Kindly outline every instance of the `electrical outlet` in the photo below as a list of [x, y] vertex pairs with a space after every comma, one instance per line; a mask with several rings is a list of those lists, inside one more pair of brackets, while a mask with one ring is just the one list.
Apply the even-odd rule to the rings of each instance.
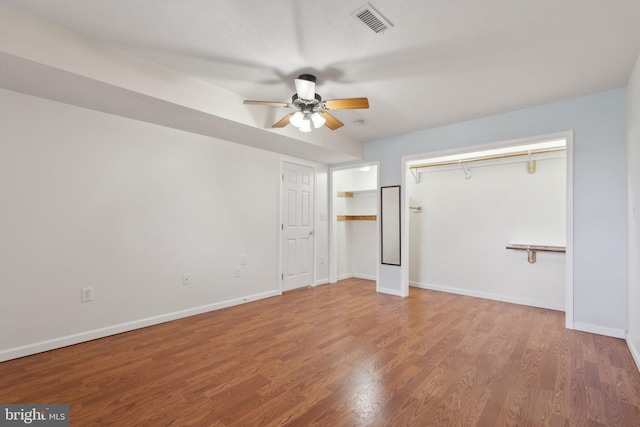
[[320, 263], [323, 264], [325, 263], [325, 258], [326, 257], [322, 256], [320, 258]]
[[236, 266], [235, 269], [235, 277], [240, 277], [241, 269], [239, 266]]
[[94, 295], [94, 288], [92, 287], [83, 287], [81, 290], [81, 302], [88, 302], [93, 301]]
[[191, 283], [190, 275], [188, 274], [184, 274], [183, 277], [183, 285], [190, 285]]
[[247, 262], [246, 257], [247, 259], [246, 255], [241, 255], [241, 265], [246, 265]]

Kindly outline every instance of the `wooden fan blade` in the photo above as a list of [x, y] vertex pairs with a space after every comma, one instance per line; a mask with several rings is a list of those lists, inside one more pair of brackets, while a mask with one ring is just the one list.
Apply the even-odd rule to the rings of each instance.
[[325, 118], [326, 122], [325, 125], [332, 130], [338, 129], [339, 128], [343, 126], [344, 124], [330, 114], [326, 112], [320, 111], [319, 114], [321, 114], [323, 118]]
[[283, 107], [287, 107], [289, 104], [285, 102], [281, 102], [263, 101], [246, 100], [245, 99], [244, 104], [253, 105], [263, 105], [268, 106]]
[[272, 128], [282, 128], [288, 125], [289, 123], [289, 121], [290, 117], [295, 113], [290, 113], [292, 114], [289, 114], [279, 121], [272, 125]]
[[337, 99], [324, 101], [324, 105], [326, 109], [331, 110], [356, 109], [364, 109], [369, 108], [368, 98], [364, 97], [363, 98], [359, 98]]

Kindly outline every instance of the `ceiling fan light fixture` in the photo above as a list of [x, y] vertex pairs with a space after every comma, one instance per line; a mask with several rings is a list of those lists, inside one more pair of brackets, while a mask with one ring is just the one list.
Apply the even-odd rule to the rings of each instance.
[[341, 121], [328, 112], [328, 110], [363, 109], [370, 108], [366, 97], [324, 100], [315, 91], [316, 80], [315, 76], [308, 74], [303, 74], [294, 79], [297, 92], [292, 95], [290, 103], [270, 101], [257, 101], [245, 100], [243, 104], [256, 105], [261, 105], [290, 108], [296, 111], [287, 115], [271, 126], [273, 128], [283, 128], [290, 124], [305, 133], [325, 126], [333, 131], [345, 125]]
[[311, 119], [313, 122], [314, 126], [316, 129], [321, 127], [325, 125], [326, 121], [326, 120], [320, 113], [316, 112], [315, 112], [311, 115]]
[[299, 130], [302, 132], [310, 132], [312, 128], [311, 127], [311, 120], [307, 117], [305, 117], [302, 121], [301, 126], [300, 124]]
[[304, 114], [302, 112], [298, 111], [291, 116], [289, 120], [289, 123], [294, 126], [298, 128], [301, 126], [304, 118]]
[[307, 101], [313, 101], [315, 98], [315, 90], [316, 80], [314, 76], [306, 74], [298, 76], [300, 77], [294, 80], [295, 85], [297, 94], [299, 99]]

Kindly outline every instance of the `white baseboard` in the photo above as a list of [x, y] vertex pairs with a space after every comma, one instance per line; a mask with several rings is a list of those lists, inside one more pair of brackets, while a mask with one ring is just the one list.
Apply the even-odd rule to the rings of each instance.
[[383, 293], [401, 297], [403, 297], [401, 290], [386, 288], [380, 287], [378, 290], [379, 293]]
[[375, 275], [355, 274], [345, 274], [337, 277], [337, 281], [345, 280], [353, 278], [360, 279], [376, 281], [376, 279]]
[[165, 314], [120, 324], [76, 334], [0, 351], [0, 362], [18, 358], [34, 354], [68, 346], [146, 327], [225, 308], [280, 295], [282, 294], [276, 290], [263, 293], [251, 295], [235, 299]]
[[633, 342], [629, 336], [627, 331], [625, 335], [625, 339], [626, 341], [633, 358], [639, 371], [640, 371], [640, 352], [638, 348], [636, 348]]
[[617, 338], [625, 339], [626, 335], [626, 331], [624, 330], [603, 327], [595, 325], [583, 323], [575, 322], [573, 324], [573, 329], [575, 330], [606, 336]]
[[330, 283], [329, 279], [324, 279], [326, 280], [322, 280], [316, 281], [317, 282], [313, 285], [316, 286], [325, 285]]
[[548, 303], [532, 300], [501, 295], [450, 287], [437, 285], [414, 282], [410, 282], [410, 286], [425, 289], [451, 293], [456, 294], [481, 298], [504, 302], [541, 308], [565, 312], [565, 307], [561, 305]]
[[367, 280], [376, 281], [376, 279], [375, 275], [370, 275], [354, 274], [353, 277], [354, 278]]

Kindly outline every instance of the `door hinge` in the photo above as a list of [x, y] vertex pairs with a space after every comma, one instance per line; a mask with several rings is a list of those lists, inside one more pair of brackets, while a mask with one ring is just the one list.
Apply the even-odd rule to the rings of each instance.
[[285, 279], [284, 278], [284, 276], [282, 273], [281, 275], [281, 280]]
[[280, 175], [282, 176], [282, 181], [284, 181], [284, 174]]
[[284, 228], [284, 226], [282, 223], [281, 225], [281, 230], [285, 229]]

